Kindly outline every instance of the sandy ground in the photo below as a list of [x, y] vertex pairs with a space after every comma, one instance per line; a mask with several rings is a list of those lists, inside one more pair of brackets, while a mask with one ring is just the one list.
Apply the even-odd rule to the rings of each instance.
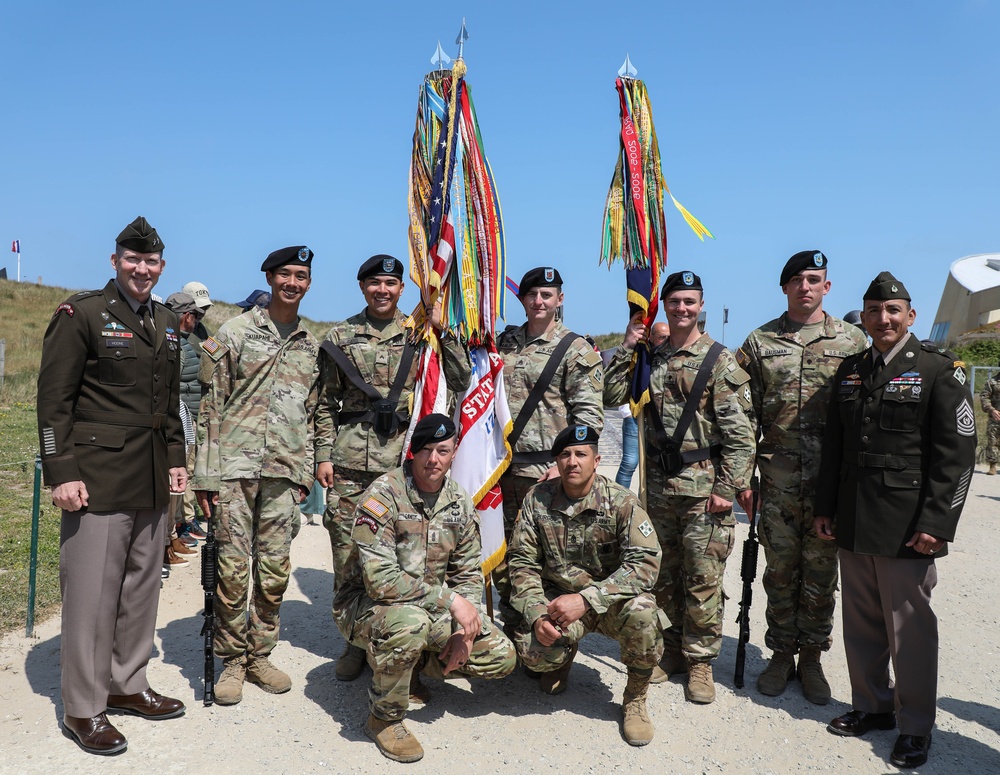
[[[622, 742], [618, 706], [626, 679], [613, 642], [595, 634], [584, 641], [572, 673], [569, 691], [557, 697], [546, 696], [520, 671], [499, 682], [428, 681], [434, 696], [429, 706], [411, 712], [407, 723], [426, 749], [423, 761], [405, 766], [384, 759], [360, 729], [367, 713], [368, 672], [352, 684], [335, 681], [333, 661], [344, 645], [330, 617], [332, 582], [329, 542], [322, 526], [304, 526], [292, 547], [293, 575], [282, 609], [282, 640], [272, 657], [293, 679], [290, 693], [273, 697], [248, 683], [241, 705], [205, 708], [202, 703], [201, 591], [197, 564], [176, 570], [164, 586], [149, 677], [154, 688], [188, 703], [185, 717], [155, 723], [124, 714], [111, 717], [130, 742], [126, 753], [110, 759], [83, 754], [60, 730], [59, 618], [42, 623], [31, 640], [16, 632], [0, 642], [0, 773], [285, 773], [403, 771], [422, 773], [455, 768], [479, 773], [562, 772], [751, 773], [845, 772], [858, 774], [896, 772], [887, 761], [896, 733], [876, 731], [861, 739], [837, 738], [825, 730], [828, 720], [850, 709], [850, 693], [838, 616], [835, 645], [823, 663], [833, 688], [833, 701], [823, 708], [805, 702], [797, 682], [780, 698], [763, 697], [752, 687], [768, 656], [762, 652], [764, 596], [758, 580], [754, 595], [752, 643], [748, 649], [746, 689], [733, 687], [740, 549], [748, 528], [740, 524], [737, 546], [727, 568], [726, 588], [730, 597], [722, 653], [715, 665], [718, 699], [708, 707], [686, 703], [678, 679], [651, 689], [649, 705], [657, 736], [646, 748], [633, 748]], [[978, 472], [952, 554], [941, 561], [935, 604], [941, 630], [939, 710], [927, 773], [1000, 773], [1000, 635], [996, 578], [1000, 557], [996, 535], [1000, 479]]]

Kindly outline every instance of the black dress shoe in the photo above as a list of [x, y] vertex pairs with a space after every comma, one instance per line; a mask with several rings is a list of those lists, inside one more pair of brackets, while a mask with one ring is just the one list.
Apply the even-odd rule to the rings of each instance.
[[910, 768], [922, 765], [927, 761], [929, 748], [931, 743], [931, 736], [918, 736], [901, 734], [897, 739], [890, 757], [891, 763], [900, 768]]
[[896, 727], [894, 712], [880, 713], [869, 713], [861, 711], [853, 710], [832, 720], [828, 725], [828, 730], [835, 734], [843, 736], [861, 736], [873, 729], [888, 730]]
[[141, 693], [123, 696], [119, 695], [109, 695], [107, 701], [108, 710], [121, 710], [151, 720], [159, 720], [172, 718], [182, 715], [185, 711], [185, 705], [179, 700], [163, 696], [151, 689], [147, 689]]
[[108, 720], [105, 714], [101, 713], [91, 718], [81, 718], [65, 715], [63, 719], [63, 733], [79, 745], [81, 749], [89, 753], [99, 755], [113, 755], [125, 751], [127, 747], [127, 740]]

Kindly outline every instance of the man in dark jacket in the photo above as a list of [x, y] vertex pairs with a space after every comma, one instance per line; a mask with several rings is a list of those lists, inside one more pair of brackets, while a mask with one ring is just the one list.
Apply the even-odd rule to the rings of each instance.
[[[963, 364], [952, 355], [918, 340], [907, 331], [916, 318], [905, 286], [888, 272], [880, 273], [865, 292], [863, 317], [873, 347], [845, 359], [837, 371], [826, 428], [816, 498], [814, 527], [821, 538], [837, 541], [841, 569], [844, 641], [852, 687], [853, 710], [833, 720], [828, 727], [835, 734], [858, 737], [873, 729], [893, 729], [898, 721], [900, 733], [890, 758], [897, 767], [914, 767], [926, 762], [936, 710], [938, 639], [936, 618], [931, 608], [931, 593], [937, 581], [935, 558], [947, 554], [947, 543], [953, 540], [971, 480], [975, 459], [976, 427]], [[896, 686], [888, 675], [891, 657]]]
[[151, 690], [145, 674], [153, 645], [169, 492], [183, 492], [187, 480], [178, 390], [179, 339], [175, 314], [149, 297], [163, 269], [163, 242], [141, 215], [119, 234], [111, 263], [116, 275], [102, 290], [78, 292], [57, 307], [45, 335], [38, 384], [38, 422], [44, 475], [55, 505], [62, 509], [60, 567], [62, 598], [62, 687], [64, 733], [89, 753], [105, 755], [124, 751], [128, 742], [105, 716], [107, 709], [120, 710], [151, 719], [170, 718], [184, 713], [184, 704]]

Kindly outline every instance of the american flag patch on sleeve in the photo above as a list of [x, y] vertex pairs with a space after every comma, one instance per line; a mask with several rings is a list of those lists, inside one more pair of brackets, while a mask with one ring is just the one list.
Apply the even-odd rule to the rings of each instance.
[[387, 506], [373, 496], [361, 505], [361, 508], [378, 518], [383, 517], [389, 510]]
[[202, 342], [202, 349], [210, 355], [215, 354], [221, 346], [221, 344], [211, 336]]

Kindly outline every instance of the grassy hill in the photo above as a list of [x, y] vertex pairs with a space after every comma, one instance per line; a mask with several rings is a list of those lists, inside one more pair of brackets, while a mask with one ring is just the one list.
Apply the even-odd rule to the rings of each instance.
[[[38, 444], [35, 416], [36, 386], [44, 334], [55, 308], [76, 290], [0, 280], [0, 339], [5, 340], [5, 371], [0, 394], [0, 633], [24, 626], [27, 606], [34, 465]], [[36, 618], [40, 621], [57, 610], [59, 603], [59, 511], [51, 503], [43, 486], [41, 490], [39, 562], [37, 570]], [[242, 311], [235, 305], [219, 302], [214, 304], [206, 317], [206, 325], [214, 332], [225, 321]], [[305, 326], [319, 337], [324, 336], [332, 324], [304, 319]]]

